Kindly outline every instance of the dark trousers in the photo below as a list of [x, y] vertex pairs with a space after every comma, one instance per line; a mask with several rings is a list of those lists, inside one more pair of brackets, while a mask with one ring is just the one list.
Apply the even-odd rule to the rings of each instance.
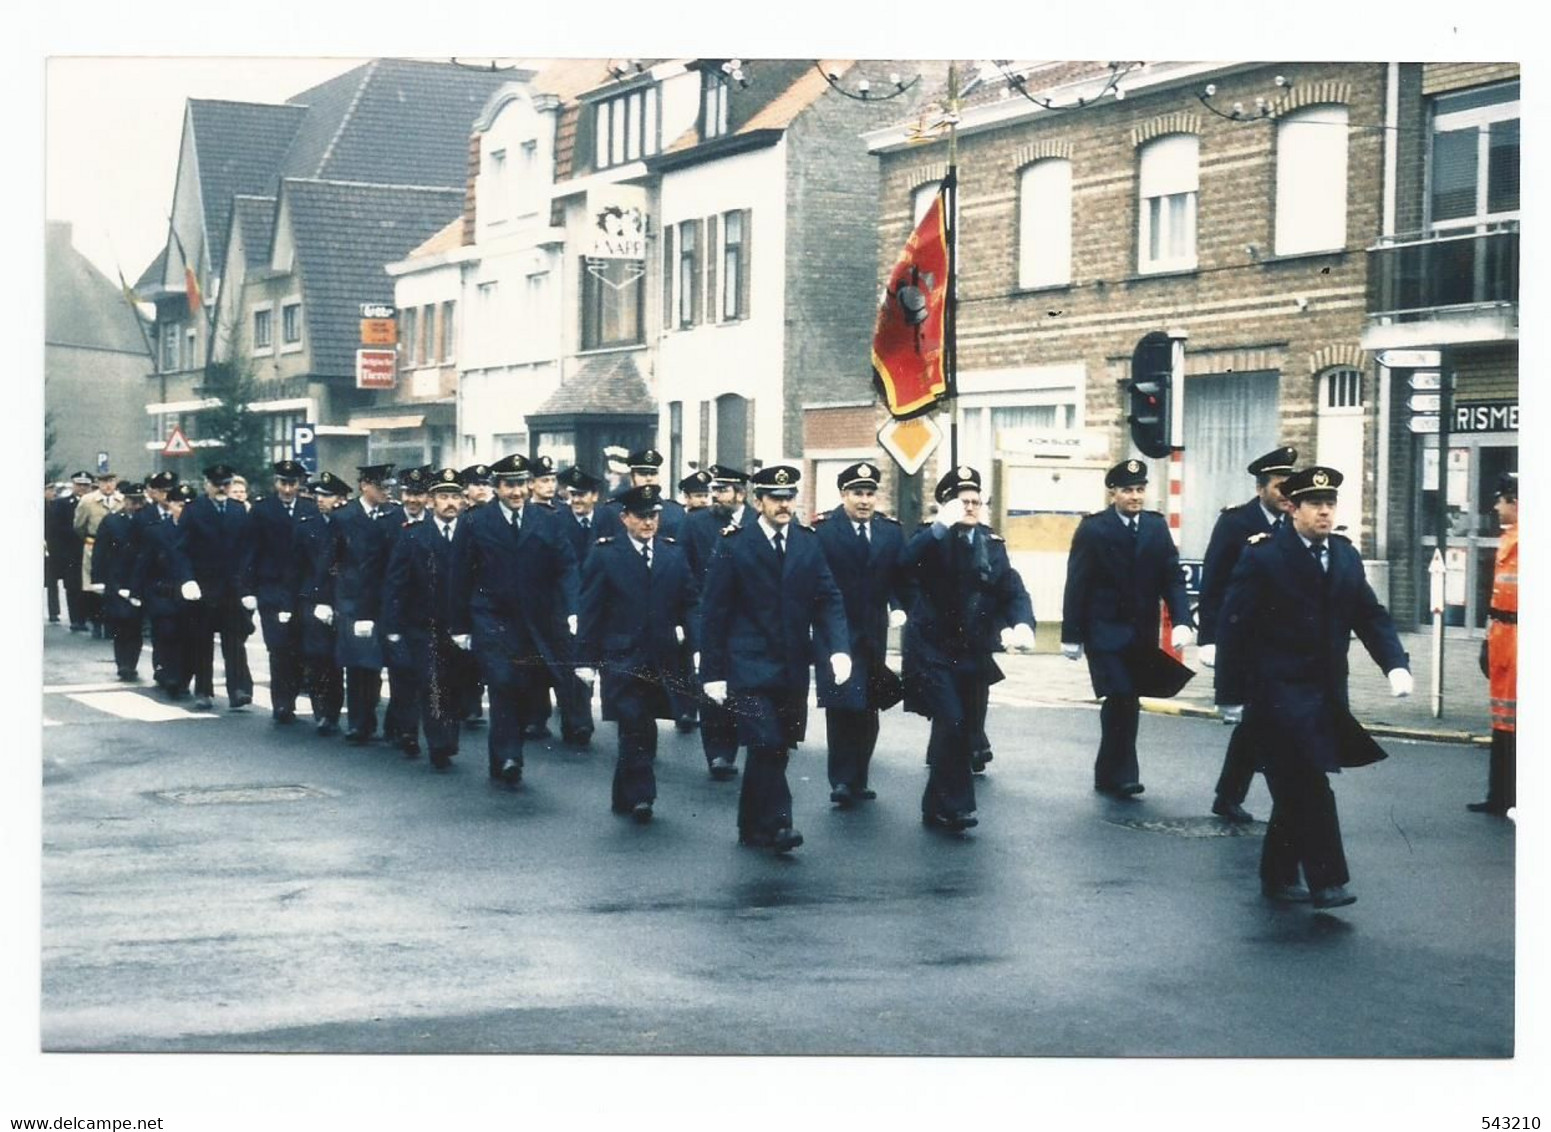
[[102, 595], [83, 589], [80, 596], [81, 607], [85, 620], [99, 626], [103, 624], [102, 610], [104, 601]]
[[299, 647], [272, 648], [268, 650], [271, 682], [270, 686], [273, 714], [278, 715], [285, 711], [294, 713], [297, 699], [304, 685], [304, 666]]
[[1263, 842], [1260, 869], [1261, 882], [1271, 885], [1297, 884], [1299, 865], [1310, 890], [1343, 885], [1350, 879], [1344, 853], [1335, 800], [1325, 772], [1309, 764], [1296, 763], [1265, 774], [1274, 804]]
[[485, 692], [485, 686], [482, 680], [476, 677], [464, 688], [461, 701], [461, 716], [465, 721], [479, 720], [483, 719], [483, 703]]
[[43, 583], [46, 595], [47, 609], [50, 622], [58, 622], [60, 615], [61, 607], [59, 593], [59, 584], [60, 580], [56, 571], [52, 565], [52, 559], [45, 557], [45, 566]]
[[1140, 781], [1136, 744], [1139, 723], [1140, 707], [1138, 696], [1112, 696], [1105, 697], [1100, 713], [1101, 739], [1094, 770], [1096, 787], [1113, 788]]
[[832, 787], [845, 784], [857, 791], [867, 787], [870, 762], [874, 752], [879, 732], [879, 713], [873, 710], [861, 711], [831, 708], [826, 710], [826, 729], [828, 753], [828, 777]]
[[[699, 700], [692, 694], [678, 690], [670, 692], [670, 699], [675, 720], [680, 723], [691, 723], [699, 718]], [[679, 643], [679, 671], [690, 675], [694, 674], [693, 650], [687, 640]], [[675, 687], [679, 687], [676, 680]]]
[[157, 658], [157, 683], [170, 692], [187, 692], [190, 681], [194, 678], [197, 659], [197, 648], [194, 621], [198, 614], [192, 609], [173, 614], [155, 616], [152, 621], [153, 653]]
[[377, 732], [377, 719], [376, 714], [381, 695], [381, 669], [351, 667], [345, 669], [345, 702], [350, 733], [370, 738]]
[[344, 672], [333, 660], [332, 654], [326, 657], [309, 657], [304, 664], [304, 674], [314, 720], [318, 723], [337, 724], [344, 700]]
[[444, 632], [435, 631], [427, 648], [426, 662], [418, 681], [421, 712], [420, 716], [429, 751], [433, 755], [452, 756], [458, 752], [460, 727], [466, 702], [470, 660], [466, 653], [456, 647]]
[[611, 707], [618, 721], [618, 752], [612, 786], [612, 809], [617, 813], [627, 812], [638, 803], [655, 802], [656, 788], [653, 766], [657, 750], [658, 730], [652, 700], [659, 693], [647, 682], [628, 679], [616, 690], [611, 690]]
[[196, 652], [195, 695], [211, 698], [214, 694], [213, 676], [214, 636], [220, 634], [225, 687], [229, 698], [238, 693], [252, 696], [253, 682], [246, 655], [246, 640], [252, 629], [251, 614], [241, 606], [236, 596], [196, 603]]
[[991, 746], [985, 729], [989, 702], [989, 684], [976, 681], [974, 688], [973, 700], [965, 705], [968, 713], [967, 723], [970, 733], [972, 752], [989, 751]]
[[127, 676], [136, 672], [143, 647], [143, 617], [137, 610], [133, 617], [115, 618], [108, 622], [112, 637], [115, 662], [118, 673]]
[[965, 673], [943, 671], [936, 682], [931, 730], [927, 753], [929, 772], [921, 803], [923, 814], [948, 816], [974, 811], [976, 807], [971, 766], [972, 707], [984, 683], [981, 678]]
[[527, 681], [521, 704], [523, 726], [530, 728], [546, 727], [553, 711], [550, 695], [550, 682], [547, 678], [547, 672], [542, 671], [534, 674], [534, 678]]
[[420, 678], [415, 669], [389, 666], [389, 703], [384, 715], [383, 728], [384, 736], [391, 741], [418, 741], [419, 722], [421, 713]]
[[741, 784], [738, 815], [738, 827], [741, 835], [755, 837], [769, 836], [792, 825], [792, 799], [786, 776], [788, 753], [798, 742], [806, 720], [807, 690], [796, 691], [756, 692], [735, 693], [728, 701], [734, 720], [741, 720], [740, 733], [747, 743], [748, 757]]
[[1489, 777], [1486, 801], [1495, 808], [1505, 810], [1516, 806], [1516, 732], [1494, 729], [1491, 734], [1491, 745], [1489, 757]]
[[1222, 801], [1242, 805], [1248, 793], [1256, 768], [1256, 754], [1247, 729], [1240, 723], [1232, 732], [1215, 790], [1216, 797]]
[[71, 627], [82, 628], [87, 624], [87, 609], [84, 599], [85, 595], [81, 583], [81, 563], [77, 561], [72, 565], [65, 566], [62, 576], [68, 617]]
[[557, 692], [563, 727], [563, 737], [569, 740], [581, 738], [594, 730], [594, 719], [592, 713], [592, 687], [573, 675], [568, 675], [563, 682], [563, 688]]
[[725, 758], [735, 762], [739, 745], [735, 717], [726, 705], [706, 700], [700, 704], [700, 730], [702, 746], [708, 765], [717, 758]]

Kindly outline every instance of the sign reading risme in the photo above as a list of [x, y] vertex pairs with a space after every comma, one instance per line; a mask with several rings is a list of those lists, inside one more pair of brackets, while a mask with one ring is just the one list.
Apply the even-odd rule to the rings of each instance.
[[1519, 427], [1519, 407], [1517, 401], [1486, 401], [1461, 403], [1457, 402], [1453, 405], [1450, 428], [1453, 433], [1516, 432]]

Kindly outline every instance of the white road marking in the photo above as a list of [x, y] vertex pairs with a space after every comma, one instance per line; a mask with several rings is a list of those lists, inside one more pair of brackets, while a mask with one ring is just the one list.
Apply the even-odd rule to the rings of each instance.
[[68, 697], [89, 707], [126, 719], [145, 722], [158, 722], [187, 719], [212, 719], [217, 717], [213, 714], [191, 712], [175, 706], [158, 702], [136, 692], [119, 691], [110, 693], [71, 693]]

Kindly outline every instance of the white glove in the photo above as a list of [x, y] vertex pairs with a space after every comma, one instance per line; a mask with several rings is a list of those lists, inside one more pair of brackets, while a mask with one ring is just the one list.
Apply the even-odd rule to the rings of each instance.
[[386, 641], [390, 643], [399, 643], [402, 639], [401, 634], [394, 633], [386, 635]]
[[1214, 644], [1206, 644], [1200, 646], [1198, 653], [1199, 664], [1207, 668], [1215, 668], [1216, 649], [1218, 647]]
[[704, 684], [704, 691], [708, 698], [719, 704], [725, 703], [728, 694], [727, 681], [714, 681]]
[[1390, 671], [1388, 675], [1392, 696], [1402, 698], [1410, 696], [1414, 689], [1414, 681], [1411, 673], [1406, 668], [1397, 668]]
[[138, 608], [142, 606], [141, 600], [133, 597], [126, 598], [132, 606]]
[[589, 667], [579, 667], [575, 669], [575, 676], [585, 684], [590, 685], [594, 682], [596, 675], [595, 670]]
[[180, 591], [181, 595], [185, 600], [192, 601], [199, 601], [202, 597], [202, 592], [197, 581], [191, 580], [182, 584]]
[[844, 653], [835, 653], [830, 656], [830, 664], [836, 685], [844, 684], [850, 679], [853, 669], [851, 657]]
[[313, 613], [315, 618], [327, 625], [332, 625], [334, 620], [334, 612], [331, 606], [324, 604], [315, 605]]
[[86, 588], [90, 591], [97, 594], [101, 594], [105, 593], [105, 584], [101, 583], [93, 583]]
[[698, 672], [701, 662], [701, 654], [698, 652], [694, 652], [692, 659], [692, 663], [695, 671]]
[[1013, 641], [1014, 635], [1012, 627], [1006, 627], [1001, 630], [999, 634], [999, 638], [1001, 646], [1004, 651], [1012, 651], [1014, 647]]
[[249, 611], [253, 611], [257, 609], [257, 604], [256, 597], [252, 595], [241, 596], [240, 603], [243, 608]]
[[1035, 636], [1032, 627], [1026, 623], [1013, 626], [1010, 631], [1011, 637], [1011, 648], [1016, 650], [1031, 651], [1035, 648]]
[[578, 616], [574, 614], [568, 617], [567, 620], [570, 635], [576, 636], [578, 628]]
[[1063, 642], [1061, 646], [1062, 655], [1067, 659], [1071, 661], [1076, 661], [1081, 659], [1083, 655], [1083, 647], [1081, 643], [1067, 643]]
[[374, 621], [364, 620], [357, 620], [353, 626], [353, 633], [356, 638], [367, 638], [371, 636], [375, 626]]
[[468, 651], [472, 649], [472, 639], [470, 634], [460, 634], [451, 636], [452, 643], [461, 650]]
[[288, 624], [292, 618], [292, 613], [289, 611], [279, 611], [277, 614], [277, 620], [279, 624]]
[[675, 627], [675, 632], [676, 638], [679, 643], [683, 643], [685, 639], [685, 629], [680, 625]]
[[907, 620], [907, 612], [903, 609], [891, 609], [888, 614], [888, 623], [891, 628], [898, 628], [903, 626]]
[[1176, 651], [1181, 650], [1187, 645], [1193, 643], [1195, 635], [1193, 629], [1187, 625], [1175, 625], [1171, 632], [1171, 645]]
[[1242, 722], [1244, 710], [1244, 705], [1219, 705], [1219, 712], [1224, 723], [1228, 725], [1236, 725]]
[[131, 600], [131, 593], [126, 589], [120, 589], [116, 591], [118, 597], [127, 601]]
[[951, 528], [959, 523], [964, 518], [965, 512], [964, 504], [960, 498], [956, 497], [941, 505], [934, 520], [934, 524], [940, 524], [947, 528]]

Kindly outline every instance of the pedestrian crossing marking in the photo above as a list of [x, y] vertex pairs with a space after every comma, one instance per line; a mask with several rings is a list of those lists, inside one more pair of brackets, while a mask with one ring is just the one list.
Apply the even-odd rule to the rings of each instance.
[[129, 691], [117, 691], [109, 693], [69, 693], [69, 698], [88, 707], [122, 718], [142, 722], [159, 722], [186, 719], [208, 719], [217, 718], [213, 714], [202, 712], [192, 712], [176, 706], [157, 702], [140, 693]]

